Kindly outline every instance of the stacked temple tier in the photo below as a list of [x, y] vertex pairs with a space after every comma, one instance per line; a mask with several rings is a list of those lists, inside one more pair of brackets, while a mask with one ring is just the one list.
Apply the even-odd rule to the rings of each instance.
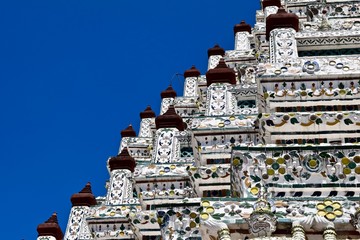
[[[194, 66], [184, 72], [184, 95], [179, 97], [171, 86], [161, 93], [161, 111], [157, 117], [149, 105], [141, 114], [140, 130], [138, 135], [131, 125], [121, 132], [122, 137], [118, 156], [111, 157], [106, 164], [110, 174], [106, 196], [95, 197], [92, 193], [90, 184], [71, 198], [72, 206], [67, 227], [64, 236], [64, 240], [113, 239], [213, 240], [218, 239], [292, 239], [296, 240], [339, 239], [360, 239], [360, 110], [360, 1], [324, 0], [262, 0], [262, 8], [256, 12], [256, 23], [253, 27], [243, 21], [234, 26], [235, 45], [233, 50], [224, 50], [218, 44], [208, 50], [208, 70], [203, 74]], [[54, 214], [47, 222], [39, 225], [39, 240], [52, 239], [60, 240], [63, 236]]]

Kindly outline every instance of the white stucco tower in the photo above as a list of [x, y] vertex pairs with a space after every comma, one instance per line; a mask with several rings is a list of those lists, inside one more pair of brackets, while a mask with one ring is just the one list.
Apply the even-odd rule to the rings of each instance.
[[[140, 130], [138, 135], [131, 125], [122, 131], [119, 155], [109, 159], [107, 165], [110, 175], [105, 196], [93, 197], [89, 185], [72, 197], [72, 207], [65, 236], [65, 240], [151, 240], [213, 240], [266, 239], [277, 240], [360, 239], [360, 7], [360, 1], [330, 0], [262, 0], [261, 7], [256, 13], [256, 21], [254, 27], [242, 21], [234, 26], [233, 33], [229, 30], [229, 39], [234, 39], [233, 49], [226, 50], [218, 45], [207, 50], [207, 68], [199, 70], [194, 66], [184, 72], [184, 93], [178, 95], [171, 86], [161, 92], [161, 108], [157, 117], [149, 106], [140, 115]], [[39, 240], [62, 240], [61, 231], [54, 216], [39, 227]]]

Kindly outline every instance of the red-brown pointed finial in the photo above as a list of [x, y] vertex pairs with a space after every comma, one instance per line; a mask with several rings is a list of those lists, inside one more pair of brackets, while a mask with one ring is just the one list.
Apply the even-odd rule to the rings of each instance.
[[51, 217], [48, 220], [41, 224], [39, 224], [37, 228], [38, 236], [52, 236], [56, 238], [56, 240], [62, 240], [63, 236], [63, 232], [62, 232], [60, 227], [58, 223], [57, 214], [55, 213], [53, 213]]

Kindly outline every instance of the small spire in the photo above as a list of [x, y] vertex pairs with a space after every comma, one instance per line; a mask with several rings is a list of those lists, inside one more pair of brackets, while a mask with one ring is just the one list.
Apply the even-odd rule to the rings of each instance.
[[116, 156], [109, 159], [109, 163], [110, 171], [112, 171], [118, 169], [127, 169], [131, 171], [132, 172], [134, 172], [136, 164], [136, 162], [134, 158], [130, 156], [130, 155], [126, 146], [121, 152], [120, 154]]
[[159, 116], [155, 119], [156, 129], [165, 128], [176, 128], [180, 131], [184, 131], [184, 123], [181, 117], [176, 113], [175, 108], [173, 105], [170, 105], [168, 109], [164, 114]]
[[266, 22], [266, 38], [268, 41], [270, 34], [270, 33], [273, 29], [280, 28], [292, 28], [296, 30], [294, 31], [299, 31], [299, 18], [296, 14], [292, 13], [288, 13], [283, 7], [280, 7], [277, 12], [276, 14], [272, 14], [267, 17]]
[[281, 1], [279, 0], [264, 0], [262, 1], [262, 5], [263, 11], [266, 7], [270, 6], [274, 6], [281, 7]]
[[201, 75], [200, 71], [193, 65], [192, 67], [184, 72], [184, 78], [193, 77], [197, 77]]
[[97, 202], [94, 195], [93, 195], [90, 182], [88, 182], [82, 190], [78, 193], [73, 194], [71, 198], [72, 206], [92, 206], [97, 204]]
[[161, 92], [161, 97], [162, 99], [167, 98], [174, 98], [178, 95], [177, 94], [174, 89], [173, 89], [171, 84], [170, 84], [167, 89]]
[[170, 105], [168, 108], [168, 110], [162, 115], [167, 116], [172, 116], [177, 115], [174, 105]]
[[286, 14], [287, 12], [282, 6], [280, 7], [279, 8], [276, 14]]
[[215, 68], [218, 69], [222, 69], [220, 68], [227, 69], [228, 68], [224, 59], [225, 58], [221, 58], [218, 64]]
[[219, 55], [224, 56], [225, 54], [225, 50], [222, 48], [217, 44], [215, 44], [213, 48], [209, 48], [208, 51], [208, 58], [210, 58], [212, 56]]
[[59, 226], [56, 212], [54, 212], [50, 218], [48, 220], [41, 224], [39, 224], [37, 228], [38, 236], [52, 236], [56, 238], [56, 240], [62, 240], [63, 236], [63, 232], [61, 230], [60, 226]]
[[156, 117], [155, 113], [151, 108], [149, 104], [146, 109], [142, 112], [140, 113], [140, 117], [141, 119], [148, 118], [152, 118]]
[[208, 70], [207, 74], [206, 72], [207, 86], [209, 86], [213, 83], [225, 83], [236, 84], [236, 80], [235, 71], [232, 69], [228, 68], [226, 64], [224, 59], [222, 57], [219, 62], [217, 66], [213, 69]]
[[234, 29], [234, 34], [236, 34], [238, 32], [249, 32], [251, 35], [251, 26], [248, 24], [243, 20], [239, 23], [241, 24], [237, 24], [235, 25], [233, 31]]
[[85, 186], [79, 193], [92, 193], [91, 187], [91, 183], [89, 181]]
[[50, 218], [46, 221], [44, 222], [47, 223], [54, 223], [58, 224], [57, 214], [55, 211]]
[[122, 138], [127, 137], [135, 137], [137, 136], [136, 133], [131, 124], [129, 124], [129, 126], [123, 130], [121, 132], [121, 136]]

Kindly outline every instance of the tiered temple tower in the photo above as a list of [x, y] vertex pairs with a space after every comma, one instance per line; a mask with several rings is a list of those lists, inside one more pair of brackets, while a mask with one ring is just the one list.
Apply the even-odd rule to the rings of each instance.
[[[109, 159], [107, 165], [110, 177], [106, 196], [94, 197], [89, 184], [71, 198], [73, 205], [64, 236], [64, 240], [107, 239], [161, 239], [165, 240], [220, 239], [291, 239], [295, 240], [340, 239], [360, 239], [360, 143], [360, 1], [326, 0], [262, 0], [262, 8], [256, 12], [256, 25], [252, 27], [243, 21], [234, 26], [234, 50], [225, 50], [218, 45], [208, 50], [208, 70], [203, 76], [195, 66], [184, 72], [185, 83], [183, 96], [179, 97], [170, 85], [162, 94], [161, 111], [159, 117], [148, 107], [141, 114], [140, 134], [136, 134], [131, 125], [122, 132], [122, 138], [118, 155]], [[38, 227], [39, 240], [51, 239], [62, 240], [62, 235], [55, 215]]]

